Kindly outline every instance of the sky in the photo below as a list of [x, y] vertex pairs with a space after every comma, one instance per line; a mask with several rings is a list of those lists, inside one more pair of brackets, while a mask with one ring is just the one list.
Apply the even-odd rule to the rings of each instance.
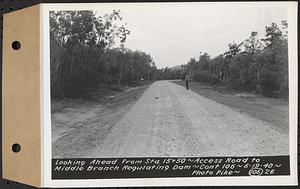
[[287, 20], [287, 9], [281, 5], [276, 4], [264, 4], [258, 5], [253, 3], [249, 5], [248, 4], [220, 3], [216, 4], [204, 3], [176, 3], [172, 4], [168, 3], [153, 3], [149, 4], [143, 3], [137, 4], [125, 4], [101, 7], [96, 10], [97, 14], [112, 12], [113, 8], [121, 11], [123, 16], [123, 21], [127, 23], [127, 27], [131, 32], [126, 41], [125, 47], [134, 50], [138, 49], [148, 53], [152, 56], [158, 68], [170, 67], [187, 63], [191, 57], [198, 58], [200, 52], [207, 52], [212, 58], [225, 52], [228, 48], [228, 44], [234, 41], [239, 43], [248, 38], [252, 31], [258, 31], [260, 38], [263, 38], [265, 33], [265, 26], [269, 25], [274, 22], [280, 25], [281, 20]]

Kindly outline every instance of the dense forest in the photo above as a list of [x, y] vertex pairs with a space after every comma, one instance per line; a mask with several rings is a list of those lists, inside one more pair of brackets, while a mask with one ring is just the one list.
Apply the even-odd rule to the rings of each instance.
[[102, 16], [98, 16], [94, 11], [56, 11], [50, 12], [50, 43], [51, 87], [51, 94], [52, 98], [76, 98], [84, 96], [88, 96], [90, 92], [98, 89], [113, 88], [123, 85], [135, 85], [142, 80], [155, 80], [156, 66], [151, 56], [143, 51], [135, 51], [125, 48], [125, 41], [130, 32], [126, 27], [126, 23], [124, 23], [121, 12], [115, 10], [110, 14], [106, 14]]
[[188, 63], [171, 68], [157, 69], [153, 58], [145, 52], [125, 48], [126, 38], [131, 34], [124, 21], [121, 12], [115, 10], [111, 13], [100, 16], [92, 11], [54, 11], [50, 12], [50, 42], [51, 98], [76, 98], [87, 96], [92, 92], [101, 89], [113, 89], [125, 85], [130, 86], [134, 86], [144, 81], [166, 79], [181, 79], [188, 73], [191, 81], [195, 81], [212, 85], [222, 85], [238, 91], [245, 91], [254, 92], [260, 95], [285, 98], [288, 97], [288, 65], [287, 22], [283, 20], [280, 27], [274, 23], [266, 27], [266, 33], [264, 39], [258, 39], [258, 32], [251, 32], [249, 38], [239, 43], [233, 42], [228, 45], [228, 50], [218, 56], [213, 58], [207, 53], [200, 53], [199, 57], [190, 59]]
[[254, 92], [257, 94], [272, 97], [288, 98], [288, 53], [287, 28], [288, 26], [287, 21], [282, 21], [280, 28], [277, 24], [273, 23], [265, 28], [265, 37], [262, 39], [258, 39], [258, 32], [251, 32], [249, 38], [239, 43], [233, 42], [228, 44], [228, 51], [213, 58], [207, 53], [200, 53], [199, 58], [191, 58], [187, 64], [183, 65], [179, 68], [168, 69], [164, 71], [167, 75], [167, 78], [172, 79], [184, 78], [187, 73], [190, 77], [190, 80], [213, 85], [222, 85], [237, 91], [245, 91]]

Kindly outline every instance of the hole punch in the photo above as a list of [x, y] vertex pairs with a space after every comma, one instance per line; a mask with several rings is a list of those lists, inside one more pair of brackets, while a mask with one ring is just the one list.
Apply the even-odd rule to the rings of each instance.
[[20, 152], [21, 150], [21, 145], [17, 143], [16, 143], [12, 145], [12, 151], [16, 153]]
[[19, 50], [21, 47], [21, 43], [18, 41], [14, 41], [12, 44], [12, 48], [15, 50]]

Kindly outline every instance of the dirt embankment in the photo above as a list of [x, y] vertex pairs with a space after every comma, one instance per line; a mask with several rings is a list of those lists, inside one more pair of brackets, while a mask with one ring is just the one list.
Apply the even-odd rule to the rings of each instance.
[[[224, 105], [228, 106], [236, 111], [247, 115], [254, 118], [264, 121], [271, 124], [275, 126], [277, 130], [283, 133], [288, 133], [289, 125], [289, 110], [288, 101], [281, 99], [270, 98], [249, 94], [238, 94], [238, 92], [235, 92], [223, 90], [209, 86], [202, 85], [197, 82], [189, 82], [190, 89], [202, 96]], [[185, 87], [185, 81], [173, 81], [172, 82]]]
[[121, 120], [125, 114], [143, 93], [148, 88], [149, 84], [143, 86], [128, 88], [122, 92], [112, 92], [98, 100], [69, 99], [65, 101], [63, 100], [53, 100], [51, 105], [52, 113], [51, 117], [52, 125], [52, 152], [53, 158], [81, 157], [90, 153], [110, 131], [114, 124]]

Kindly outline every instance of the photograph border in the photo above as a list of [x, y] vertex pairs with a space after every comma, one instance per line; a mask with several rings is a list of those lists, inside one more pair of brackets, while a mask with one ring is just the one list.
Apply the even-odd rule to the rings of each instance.
[[[109, 5], [113, 3], [90, 3], [86, 4], [78, 3], [41, 4], [41, 10], [40, 14], [41, 18], [41, 50], [42, 54], [41, 59], [41, 110], [42, 152], [42, 183], [44, 187], [87, 187], [85, 186], [95, 187], [100, 185], [103, 187], [118, 187], [147, 186], [247, 186], [256, 186], [279, 185], [294, 185], [298, 184], [297, 177], [297, 121], [298, 111], [297, 107], [298, 101], [298, 75], [297, 34], [297, 9], [296, 2], [249, 2], [245, 3], [229, 2], [225, 2], [228, 4], [238, 4], [242, 6], [259, 6], [270, 5], [288, 7], [289, 37], [288, 36], [289, 58], [289, 134], [290, 168], [291, 176], [285, 176], [251, 177], [194, 177], [182, 178], [178, 177], [172, 178], [153, 178], [131, 179], [88, 179], [72, 180], [73, 186], [70, 186], [70, 180], [51, 180], [51, 173], [52, 169], [51, 162], [51, 113], [50, 90], [50, 48], [49, 25], [49, 11], [62, 10], [94, 10], [98, 6]], [[199, 3], [203, 4], [205, 2], [185, 2], [183, 3]], [[150, 4], [161, 2], [151, 2]], [[273, 183], [275, 178], [277, 183]], [[171, 4], [176, 2], [167, 2]]]

